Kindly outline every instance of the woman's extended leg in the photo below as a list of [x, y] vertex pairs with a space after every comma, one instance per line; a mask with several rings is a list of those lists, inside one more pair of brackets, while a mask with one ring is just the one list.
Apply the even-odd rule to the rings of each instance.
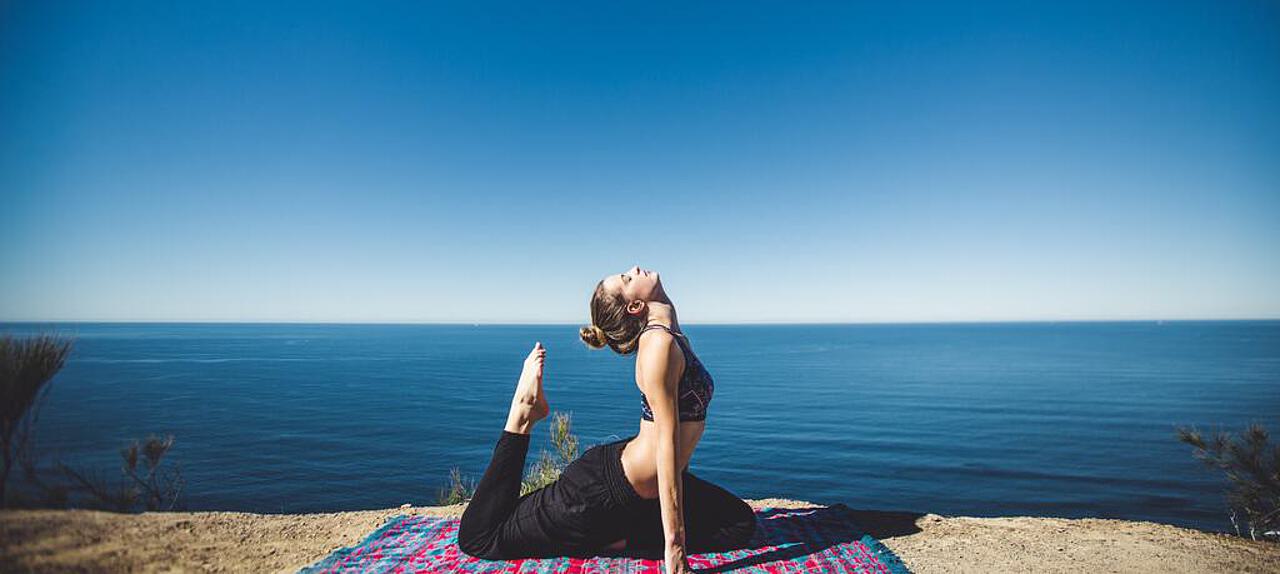
[[534, 424], [548, 415], [549, 408], [541, 383], [545, 349], [538, 343], [526, 359], [512, 404], [507, 423], [495, 447], [491, 460], [462, 517], [458, 535], [459, 546], [464, 552], [476, 556], [492, 555], [495, 548], [494, 542], [502, 527], [512, 516], [520, 499], [520, 490], [524, 465]]

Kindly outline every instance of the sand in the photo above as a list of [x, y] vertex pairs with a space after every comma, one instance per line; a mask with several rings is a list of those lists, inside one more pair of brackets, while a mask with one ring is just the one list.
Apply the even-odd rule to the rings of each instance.
[[[279, 515], [221, 512], [157, 512], [130, 514], [75, 510], [0, 511], [0, 572], [32, 572], [294, 572], [340, 547], [358, 542], [392, 516], [403, 513], [459, 517], [465, 505], [332, 513]], [[860, 521], [870, 532], [898, 554], [912, 571], [922, 574], [954, 572], [1022, 573], [1027, 572], [1263, 572], [1280, 573], [1280, 545], [1154, 523], [1103, 519], [1067, 519], [1022, 517], [974, 518], [898, 512], [858, 511]], [[767, 499], [749, 501], [753, 506], [800, 507], [816, 505], [801, 501]]]

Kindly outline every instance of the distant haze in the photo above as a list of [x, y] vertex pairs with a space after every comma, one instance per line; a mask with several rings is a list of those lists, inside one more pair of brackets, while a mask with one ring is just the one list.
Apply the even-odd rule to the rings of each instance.
[[585, 322], [595, 282], [634, 264], [659, 271], [686, 322], [873, 322], [1280, 317], [1280, 2], [1205, 2], [884, 4], [593, 4], [359, 3], [327, 7], [251, 2], [0, 3], [0, 320], [435, 322]]

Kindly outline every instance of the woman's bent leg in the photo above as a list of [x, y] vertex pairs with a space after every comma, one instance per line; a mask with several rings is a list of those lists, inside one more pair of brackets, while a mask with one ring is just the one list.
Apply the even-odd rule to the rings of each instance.
[[726, 489], [704, 480], [690, 473], [685, 473], [683, 479], [686, 549], [688, 553], [720, 552], [746, 548], [756, 529], [755, 515], [750, 505]]
[[524, 465], [531, 438], [529, 434], [522, 434], [503, 430], [495, 448], [490, 462], [472, 497], [461, 519], [458, 535], [458, 543], [461, 550], [470, 555], [484, 558], [494, 555], [498, 535], [502, 526], [513, 514], [519, 500]]
[[[756, 517], [750, 505], [729, 491], [685, 471], [682, 476], [686, 552], [690, 554], [725, 551], [746, 548], [756, 530]], [[660, 501], [656, 499], [645, 499], [633, 505], [632, 524], [623, 554], [638, 558], [661, 559], [665, 556], [665, 536], [662, 525]]]

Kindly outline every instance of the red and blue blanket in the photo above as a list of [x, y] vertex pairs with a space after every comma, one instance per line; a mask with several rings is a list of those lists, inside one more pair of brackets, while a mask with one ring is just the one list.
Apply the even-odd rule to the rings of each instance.
[[[745, 573], [850, 573], [907, 574], [908, 570], [893, 552], [859, 527], [849, 508], [841, 503], [830, 506], [790, 509], [767, 507], [755, 510], [759, 527], [747, 548], [726, 552], [689, 555], [689, 566], [698, 571]], [[505, 560], [497, 561], [475, 558], [460, 551], [456, 539], [460, 520], [439, 517], [402, 515], [394, 517], [359, 544], [337, 550], [317, 563], [302, 570], [301, 574], [363, 572], [384, 573], [436, 572], [479, 573], [573, 573], [660, 573], [664, 570], [661, 560], [600, 556]]]

